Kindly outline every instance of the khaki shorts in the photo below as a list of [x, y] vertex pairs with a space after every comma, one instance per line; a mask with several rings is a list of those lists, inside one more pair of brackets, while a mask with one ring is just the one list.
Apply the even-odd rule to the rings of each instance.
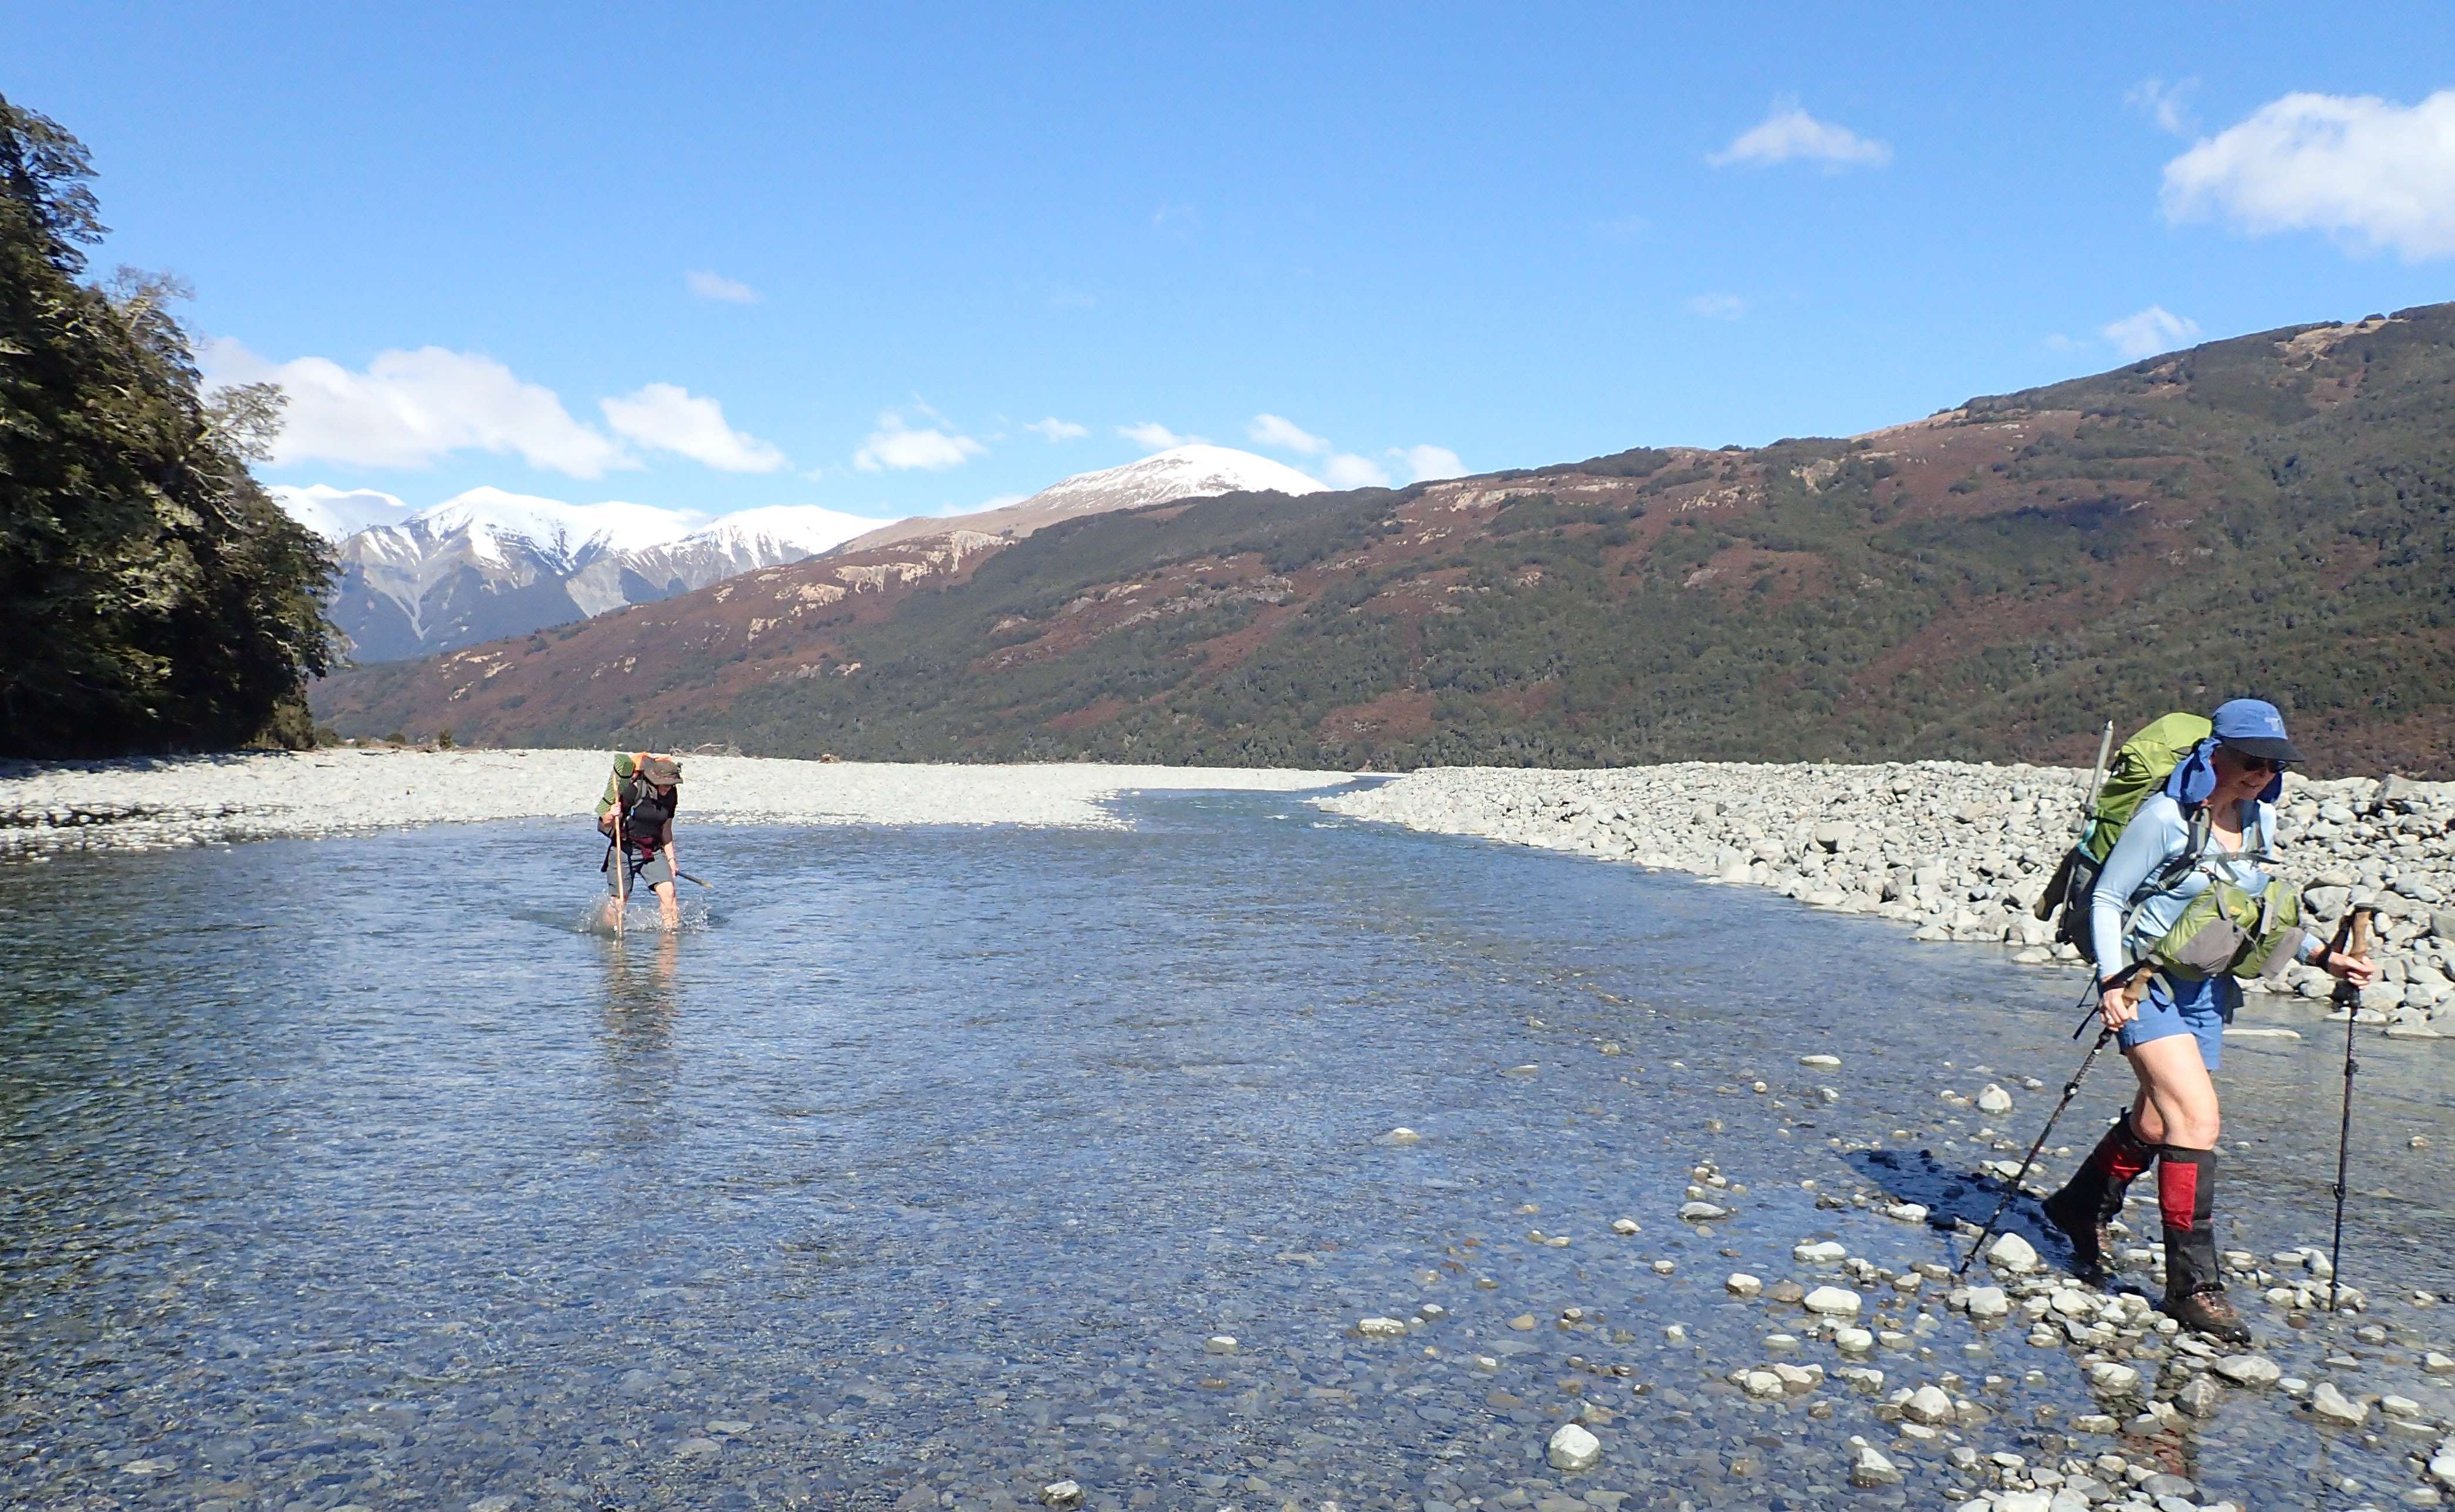
[[[630, 888], [635, 892], [649, 891], [661, 884], [672, 884], [677, 878], [660, 850], [641, 857], [641, 853], [632, 853], [639, 863], [636, 870], [631, 873]], [[609, 894], [619, 896], [622, 879], [610, 865], [607, 870]]]

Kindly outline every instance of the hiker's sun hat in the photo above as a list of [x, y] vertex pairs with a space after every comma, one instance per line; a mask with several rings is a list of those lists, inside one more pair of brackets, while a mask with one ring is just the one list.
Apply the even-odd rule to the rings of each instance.
[[2260, 699], [2239, 698], [2222, 703], [2210, 715], [2214, 737], [2219, 744], [2247, 756], [2283, 763], [2303, 763], [2306, 757], [2288, 738], [2282, 713], [2272, 704]]
[[659, 786], [677, 786], [681, 779], [681, 767], [679, 761], [667, 756], [649, 756], [642, 766], [642, 774], [650, 783]]

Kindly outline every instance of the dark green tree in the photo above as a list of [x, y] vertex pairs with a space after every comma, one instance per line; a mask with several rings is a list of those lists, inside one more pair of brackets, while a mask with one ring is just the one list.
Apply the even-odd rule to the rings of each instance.
[[337, 643], [321, 603], [334, 566], [321, 542], [281, 511], [247, 470], [277, 425], [281, 395], [269, 385], [203, 395], [189, 336], [167, 307], [182, 291], [171, 280], [124, 272], [103, 286], [85, 281], [86, 249], [102, 237], [87, 150], [54, 121], [0, 97], [0, 596], [15, 621], [14, 653], [0, 658], [0, 754], [55, 756], [228, 747], [264, 738], [295, 745], [310, 739], [302, 685], [333, 664]]

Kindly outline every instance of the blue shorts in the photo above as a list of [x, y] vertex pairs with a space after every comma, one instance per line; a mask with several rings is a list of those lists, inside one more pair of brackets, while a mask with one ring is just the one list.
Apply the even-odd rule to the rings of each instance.
[[2196, 1037], [2205, 1068], [2214, 1073], [2220, 1063], [2222, 1029], [2233, 1018], [2242, 998], [2238, 985], [2228, 976], [2179, 980], [2161, 972], [2152, 977], [2149, 991], [2139, 1004], [2137, 1018], [2119, 1032], [2118, 1042], [2125, 1052], [2150, 1040], [2186, 1034]]

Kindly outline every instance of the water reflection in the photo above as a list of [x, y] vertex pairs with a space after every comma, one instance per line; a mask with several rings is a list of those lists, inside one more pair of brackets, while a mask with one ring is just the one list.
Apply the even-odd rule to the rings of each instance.
[[[2033, 1134], [2072, 1058], [2064, 983], [1769, 898], [1568, 859], [1364, 829], [1272, 822], [1285, 798], [1244, 796], [1140, 803], [1140, 833], [708, 831], [693, 852], [711, 875], [760, 878], [684, 933], [599, 937], [573, 925], [597, 880], [558, 862], [551, 827], [519, 825], [159, 857], [89, 857], [0, 873], [0, 915], [14, 932], [0, 1074], [0, 1501], [10, 1504], [460, 1505], [496, 1494], [549, 1505], [1031, 1505], [1047, 1480], [1078, 1478], [1096, 1505], [1461, 1504], [1600, 1489], [1704, 1504], [1827, 1503], [1847, 1434], [1897, 1447], [1922, 1502], [1949, 1482], [1938, 1449], [1899, 1445], [1875, 1397], [1842, 1385], [1766, 1403], [1724, 1379], [1803, 1318], [1723, 1292], [1728, 1270], [1806, 1279], [1791, 1245], [1828, 1235], [1889, 1269], [1958, 1258], [1937, 1234], [1816, 1198], [1916, 1179], [1937, 1193]], [[2336, 1066], [2317, 1041], [2228, 1044], [2228, 1240], [2260, 1253], [2325, 1237]], [[2449, 1135], [2445, 1081], [2426, 1045], [2364, 1054], [2359, 1187], [2396, 1193], [2352, 1215], [2355, 1273], [2454, 1291], [2445, 1177], [2412, 1134]], [[2316, 1501], [2319, 1470], [2406, 1484], [2395, 1442], [2322, 1441], [2275, 1397], [2244, 1395], [2142, 1447], [2252, 1505]], [[1992, 1415], [1981, 1444], [2045, 1458], [2091, 1397], [2074, 1358], [1951, 1318], [1872, 1360], [1899, 1386], [1957, 1374]], [[2309, 1374], [2343, 1348], [2370, 1384], [2455, 1408], [2409, 1371], [2427, 1313], [2394, 1314], [2395, 1341], [2277, 1338], [2277, 1358]], [[1573, 1482], [1544, 1468], [1543, 1440], [1572, 1414], [1607, 1438], [1605, 1467]], [[1998, 1127], [1937, 1097], [2024, 1072], [2051, 1081]], [[1748, 1190], [1709, 1234], [1674, 1220], [1700, 1159]], [[2066, 1118], [2077, 1132], [2120, 1100], [2102, 1074]], [[432, 915], [403, 912], [396, 882], [437, 877]], [[1365, 1316], [1414, 1320], [1404, 1341], [1359, 1338]], [[1889, 1293], [1877, 1303], [1908, 1328], [1917, 1304]], [[1703, 962], [1694, 940], [1751, 940]]]

